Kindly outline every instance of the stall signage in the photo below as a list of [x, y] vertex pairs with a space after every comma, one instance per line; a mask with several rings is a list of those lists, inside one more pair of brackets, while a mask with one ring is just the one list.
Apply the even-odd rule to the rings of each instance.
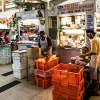
[[86, 16], [87, 19], [86, 24], [86, 29], [94, 29], [94, 13], [93, 12], [90, 12], [86, 13], [87, 18]]
[[58, 8], [58, 14], [64, 14], [73, 13], [86, 12], [93, 11], [94, 9], [94, 3], [92, 2], [90, 3], [84, 3], [82, 4], [78, 3], [74, 3], [60, 6], [56, 7]]
[[16, 13], [16, 17], [19, 18], [20, 17], [22, 19], [28, 19], [37, 18], [38, 17], [39, 18], [44, 17], [44, 10], [36, 10], [32, 11], [19, 12]]
[[48, 11], [48, 16], [57, 16], [58, 12], [57, 6], [52, 6], [54, 7], [50, 7], [50, 9]]

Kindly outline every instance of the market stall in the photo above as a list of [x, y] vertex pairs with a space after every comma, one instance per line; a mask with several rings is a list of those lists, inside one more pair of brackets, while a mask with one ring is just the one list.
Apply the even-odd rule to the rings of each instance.
[[[44, 30], [45, 29], [45, 25], [41, 23], [41, 20], [43, 20], [44, 14], [44, 10], [36, 10], [32, 11], [20, 12], [16, 13], [16, 17], [18, 18], [18, 28], [19, 42], [17, 44], [20, 50], [20, 46], [22, 50], [23, 49], [26, 49], [27, 47], [25, 46], [30, 45], [38, 44], [34, 42], [36, 41], [34, 41], [37, 36], [37, 35], [40, 30]], [[20, 39], [21, 33], [20, 35], [20, 30], [24, 32], [24, 33], [27, 32], [28, 36], [28, 40], [21, 41]]]
[[[58, 17], [57, 21], [58, 25], [57, 29], [58, 27], [57, 41], [58, 47], [57, 46], [58, 51], [57, 49], [57, 54], [60, 58], [60, 62], [63, 62], [64, 60], [64, 63], [69, 63], [70, 59], [70, 57], [76, 56], [80, 55], [81, 52], [83, 47], [87, 45], [91, 45], [88, 42], [89, 40], [86, 35], [86, 34], [85, 30], [88, 29], [92, 29], [96, 30], [97, 28], [97, 15], [95, 11], [97, 11], [95, 7], [96, 6], [97, 8], [98, 3], [93, 1], [87, 1], [89, 2], [84, 2], [81, 4], [77, 2], [76, 3], [61, 5], [57, 7], [58, 9], [58, 14], [57, 19]], [[77, 54], [75, 51], [76, 49], [78, 52]], [[63, 51], [67, 53], [64, 53], [67, 55], [64, 55]], [[63, 56], [66, 56], [66, 62], [65, 61], [65, 57]], [[63, 49], [60, 49], [58, 48], [62, 48]], [[68, 51], [72, 51], [73, 52], [70, 52]], [[58, 52], [63, 52], [61, 53]], [[70, 47], [70, 50], [69, 49]], [[70, 55], [72, 56], [69, 56]]]

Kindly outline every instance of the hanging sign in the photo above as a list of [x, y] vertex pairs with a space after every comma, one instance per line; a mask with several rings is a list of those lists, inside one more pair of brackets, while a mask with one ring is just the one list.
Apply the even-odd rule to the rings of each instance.
[[73, 13], [86, 12], [93, 11], [94, 9], [94, 2], [89, 3], [91, 2], [87, 3], [89, 2], [87, 2], [82, 3], [84, 4], [76, 3], [68, 4], [56, 7], [58, 8], [58, 14], [66, 14]]
[[86, 13], [86, 19], [87, 17], [86, 22], [86, 29], [94, 29], [94, 12], [90, 12]]
[[52, 6], [54, 7], [50, 7], [50, 9], [48, 11], [48, 16], [57, 16], [58, 12], [57, 6]]
[[17, 12], [16, 15], [17, 18], [26, 19], [39, 18], [45, 17], [44, 16], [44, 10], [35, 10], [33, 11], [29, 11], [21, 12]]

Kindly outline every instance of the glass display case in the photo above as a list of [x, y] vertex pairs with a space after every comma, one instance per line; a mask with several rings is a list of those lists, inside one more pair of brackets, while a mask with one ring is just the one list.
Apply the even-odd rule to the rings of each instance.
[[86, 42], [85, 26], [85, 14], [81, 14], [83, 15], [75, 15], [64, 17], [60, 17], [60, 21], [59, 25], [60, 23], [59, 36], [59, 46], [65, 47], [66, 48], [70, 47], [71, 48], [82, 48], [82, 44], [83, 46]]

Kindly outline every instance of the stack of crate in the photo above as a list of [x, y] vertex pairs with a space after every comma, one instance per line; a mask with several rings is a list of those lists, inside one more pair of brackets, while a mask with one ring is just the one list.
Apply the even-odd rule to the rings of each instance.
[[[52, 85], [52, 81], [51, 83], [52, 80], [52, 78], [51, 75], [52, 77], [51, 69], [57, 65], [59, 61], [59, 58], [57, 57], [53, 60], [48, 62], [47, 59], [49, 58], [45, 57], [47, 58], [41, 58], [35, 61], [36, 67], [35, 72], [34, 70], [35, 78], [35, 79], [37, 87], [41, 87], [45, 89], [51, 86]], [[44, 63], [43, 61], [44, 59]]]
[[17, 50], [12, 52], [13, 64], [12, 63], [13, 75], [14, 77], [20, 79], [25, 78], [27, 74], [27, 66], [26, 61], [27, 63], [26, 54], [26, 50], [19, 50], [21, 51]]
[[52, 80], [54, 87], [53, 91], [52, 92], [53, 96], [53, 100], [83, 100], [84, 88], [84, 81], [83, 74], [84, 68], [83, 66], [79, 66], [72, 64], [61, 64], [57, 65], [54, 69], [53, 67], [52, 74]]
[[0, 64], [10, 64], [11, 62], [11, 47], [9, 46], [0, 46]]

